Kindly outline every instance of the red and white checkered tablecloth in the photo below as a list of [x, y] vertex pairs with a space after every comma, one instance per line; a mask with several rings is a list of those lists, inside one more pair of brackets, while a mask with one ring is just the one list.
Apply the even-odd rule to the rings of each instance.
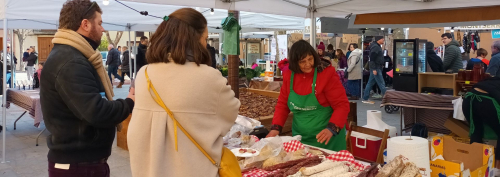
[[[355, 160], [354, 156], [348, 151], [344, 150], [336, 153], [332, 154], [327, 157], [326, 158], [333, 161], [342, 161], [349, 162], [352, 166], [361, 171], [369, 167]], [[301, 149], [305, 148], [304, 143], [303, 145], [300, 141], [294, 140], [289, 142], [283, 143], [284, 150], [287, 152], [294, 152], [300, 149]], [[260, 169], [254, 169], [243, 173], [243, 177], [264, 177], [276, 171], [269, 172], [271, 171], [267, 171]], [[312, 156], [309, 152], [308, 157]]]
[[348, 151], [347, 150], [343, 150], [336, 153], [332, 154], [325, 158], [332, 160], [333, 161], [343, 161], [348, 162], [352, 165], [357, 169], [361, 171], [369, 167], [362, 164], [355, 160], [354, 156]]

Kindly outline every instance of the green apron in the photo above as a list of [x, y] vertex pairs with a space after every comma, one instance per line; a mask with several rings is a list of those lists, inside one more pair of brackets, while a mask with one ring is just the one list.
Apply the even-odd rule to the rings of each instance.
[[[484, 95], [478, 94], [471, 92], [467, 92], [467, 93], [464, 98], [469, 98], [470, 96], [470, 123], [469, 121], [470, 127], [469, 135], [470, 137], [475, 130], [475, 126], [473, 120], [473, 101], [476, 100], [482, 103], [482, 99], [488, 99], [492, 101], [496, 109], [498, 118], [500, 123], [500, 105], [494, 98]], [[492, 140], [496, 140], [499, 138], [498, 137], [495, 132], [488, 124], [484, 123], [483, 125], [484, 129], [483, 134], [484, 139]]]
[[338, 135], [334, 136], [329, 140], [328, 145], [322, 144], [317, 142], [316, 135], [326, 128], [334, 110], [330, 107], [323, 107], [318, 101], [315, 94], [315, 90], [317, 75], [317, 69], [315, 69], [314, 77], [312, 87], [312, 93], [303, 96], [298, 94], [293, 90], [294, 72], [292, 72], [290, 86], [290, 92], [288, 100], [288, 107], [293, 113], [292, 136], [301, 135], [302, 137], [301, 143], [334, 151], [346, 150], [346, 131], [344, 127]]

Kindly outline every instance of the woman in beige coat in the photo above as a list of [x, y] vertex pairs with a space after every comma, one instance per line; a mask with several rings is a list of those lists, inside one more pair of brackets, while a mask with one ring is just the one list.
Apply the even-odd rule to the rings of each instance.
[[176, 11], [165, 18], [151, 38], [151, 43], [146, 55], [149, 64], [139, 71], [135, 83], [136, 101], [128, 131], [128, 144], [130, 155], [132, 173], [133, 177], [218, 177], [218, 169], [208, 159], [187, 137], [179, 128], [177, 132], [178, 150], [176, 151], [174, 128], [173, 122], [164, 109], [155, 102], [151, 96], [145, 74], [146, 69], [151, 82], [165, 104], [173, 113], [175, 118], [204, 150], [216, 161], [220, 163], [223, 141], [222, 137], [228, 132], [236, 119], [240, 103], [234, 96], [234, 92], [226, 85], [227, 81], [219, 71], [210, 67], [210, 56], [206, 48], [206, 41], [208, 37], [207, 22], [203, 15], [197, 11], [190, 8], [184, 8]]
[[361, 66], [363, 62], [362, 59], [362, 52], [359, 48], [358, 50], [358, 45], [353, 43], [349, 47], [352, 52], [351, 53], [347, 61], [348, 67], [347, 71], [348, 73], [348, 88], [350, 93], [352, 97], [350, 98], [353, 100], [357, 100], [360, 98], [361, 94], [361, 87], [362, 71]]

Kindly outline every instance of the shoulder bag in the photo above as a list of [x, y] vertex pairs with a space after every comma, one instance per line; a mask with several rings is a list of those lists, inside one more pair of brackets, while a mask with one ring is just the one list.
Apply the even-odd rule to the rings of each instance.
[[174, 123], [175, 148], [177, 152], [178, 148], [177, 139], [177, 127], [183, 132], [210, 161], [215, 166], [219, 169], [218, 172], [220, 177], [242, 177], [241, 170], [238, 162], [235, 156], [228, 148], [224, 147], [222, 149], [222, 156], [220, 164], [211, 158], [208, 154], [190, 135], [179, 123], [175, 118], [172, 113], [164, 103], [157, 92], [152, 83], [148, 75], [147, 70], [147, 66], [145, 70], [145, 75], [147, 80], [148, 86], [148, 90], [153, 98], [167, 113]]

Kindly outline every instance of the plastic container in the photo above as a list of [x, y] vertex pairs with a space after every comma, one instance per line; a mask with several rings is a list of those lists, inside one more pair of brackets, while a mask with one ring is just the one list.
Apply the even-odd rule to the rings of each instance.
[[[367, 160], [372, 161], [376, 161], [381, 143], [382, 143], [382, 139], [377, 137], [357, 132], [352, 132], [351, 135], [351, 142], [353, 154], [357, 157]], [[386, 148], [385, 146], [384, 149]]]

